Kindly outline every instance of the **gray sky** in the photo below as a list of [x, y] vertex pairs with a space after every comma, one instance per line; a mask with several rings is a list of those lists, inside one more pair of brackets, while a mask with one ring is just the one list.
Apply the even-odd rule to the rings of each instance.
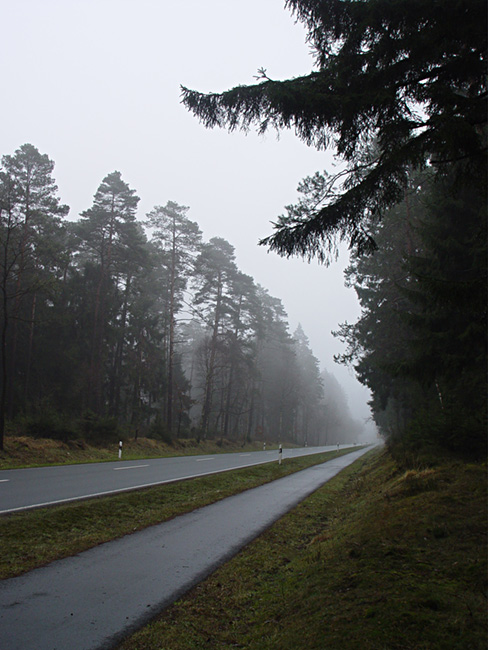
[[313, 63], [303, 29], [284, 8], [283, 0], [49, 0], [0, 0], [2, 55], [0, 65], [2, 84], [0, 155], [9, 154], [28, 141], [56, 162], [55, 175], [62, 201], [71, 206], [70, 219], [89, 207], [98, 185], [107, 174], [117, 169], [140, 197], [139, 219], [155, 206], [171, 200], [190, 207], [189, 218], [198, 222], [206, 240], [220, 235], [235, 246], [238, 267], [284, 302], [292, 332], [300, 321], [320, 364], [337, 377], [347, 393], [352, 411], [361, 419], [368, 418], [368, 393], [354, 378], [352, 372], [334, 363], [332, 356], [344, 348], [329, 332], [345, 321], [354, 322], [360, 313], [354, 290], [344, 288], [342, 270], [347, 264], [347, 251], [329, 269], [297, 259], [285, 260], [257, 245], [259, 239], [272, 233], [271, 221], [297, 200], [296, 186], [303, 177], [333, 167], [331, 152], [318, 152], [303, 145], [292, 132], [262, 136], [205, 129], [180, 103], [180, 84], [205, 92], [219, 92], [241, 84], [252, 84], [258, 69], [264, 67], [272, 79], [284, 79], [309, 73]]

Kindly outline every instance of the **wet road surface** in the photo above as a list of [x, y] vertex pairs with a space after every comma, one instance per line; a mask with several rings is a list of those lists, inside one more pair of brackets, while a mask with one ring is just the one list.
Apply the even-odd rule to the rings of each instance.
[[[256, 452], [228, 453], [211, 455], [158, 458], [134, 461], [119, 461], [103, 463], [92, 463], [0, 471], [0, 514], [41, 507], [147, 487], [274, 461], [278, 458], [278, 450]], [[312, 454], [335, 449], [335, 445], [311, 448], [283, 449], [283, 458], [287, 458]]]
[[369, 449], [365, 448], [250, 490], [115, 541], [107, 543], [73, 557], [58, 561], [19, 577], [0, 582], [0, 643], [3, 650], [83, 650], [112, 648], [127, 635], [144, 624], [209, 574], [288, 511]]

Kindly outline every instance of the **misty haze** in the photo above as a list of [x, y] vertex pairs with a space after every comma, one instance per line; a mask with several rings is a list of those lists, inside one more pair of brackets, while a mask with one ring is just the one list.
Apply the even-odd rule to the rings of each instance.
[[398, 647], [437, 650], [487, 647], [487, 440], [487, 1], [277, 0], [159, 2], [155, 0], [0, 0], [3, 22], [0, 157], [0, 609], [2, 650], [249, 648], [367, 650]]

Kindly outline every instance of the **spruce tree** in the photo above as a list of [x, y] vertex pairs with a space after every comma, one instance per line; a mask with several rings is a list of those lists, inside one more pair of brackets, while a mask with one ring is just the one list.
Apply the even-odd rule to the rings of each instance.
[[474, 452], [482, 455], [486, 453], [487, 407], [486, 399], [487, 327], [486, 279], [488, 271], [487, 262], [486, 197], [475, 184], [461, 189], [453, 187], [452, 178], [448, 177], [435, 183], [426, 197], [426, 214], [418, 228], [422, 243], [421, 250], [407, 257], [407, 269], [412, 281], [403, 290], [411, 306], [404, 318], [412, 334], [402, 365], [402, 375], [417, 380], [425, 396], [430, 394], [430, 411], [427, 422], [430, 435], [438, 443], [458, 451]]
[[[275, 224], [276, 233], [262, 242], [283, 255], [317, 256], [326, 262], [337, 237], [365, 250], [375, 245], [363, 227], [368, 218], [402, 199], [408, 170], [428, 164], [441, 173], [456, 160], [459, 178], [475, 177], [482, 182], [486, 175], [487, 71], [487, 6], [485, 1], [426, 0], [287, 0], [286, 5], [308, 30], [308, 42], [315, 57], [315, 67], [309, 75], [283, 81], [274, 80], [262, 69], [258, 83], [250, 86], [238, 86], [226, 92], [205, 94], [182, 87], [182, 101], [206, 126], [248, 130], [254, 126], [261, 134], [270, 128], [291, 129], [307, 144], [321, 149], [333, 148], [344, 163], [343, 171], [333, 176], [319, 175], [307, 190], [309, 200], [291, 208]], [[374, 142], [376, 154], [365, 158], [364, 153]]]

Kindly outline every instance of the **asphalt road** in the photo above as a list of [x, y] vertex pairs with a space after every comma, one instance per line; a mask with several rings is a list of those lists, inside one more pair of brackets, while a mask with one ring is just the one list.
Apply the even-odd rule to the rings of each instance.
[[58, 561], [19, 577], [0, 582], [0, 643], [2, 650], [101, 650], [113, 648], [127, 635], [144, 624], [223, 563], [285, 513], [368, 450], [360, 449], [343, 456], [223, 500], [172, 520], [97, 547], [73, 557]]
[[[72, 465], [0, 471], [0, 515], [12, 512], [131, 490], [274, 461], [278, 460], [278, 451], [269, 451], [180, 457]], [[283, 449], [283, 459], [326, 451], [337, 448], [334, 446], [293, 449]]]

